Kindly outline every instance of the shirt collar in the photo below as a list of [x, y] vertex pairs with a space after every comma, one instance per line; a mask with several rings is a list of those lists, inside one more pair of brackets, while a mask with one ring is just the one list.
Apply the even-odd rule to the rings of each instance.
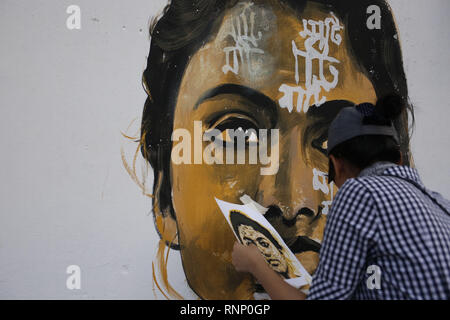
[[361, 171], [358, 177], [371, 176], [376, 175], [380, 175], [387, 169], [396, 165], [390, 162], [382, 161], [378, 162], [376, 162]]
[[371, 176], [378, 176], [382, 175], [387, 176], [392, 176], [412, 181], [421, 185], [423, 184], [416, 169], [406, 166], [402, 166], [394, 164], [390, 162], [380, 161], [381, 162], [376, 162], [361, 171], [358, 177]]

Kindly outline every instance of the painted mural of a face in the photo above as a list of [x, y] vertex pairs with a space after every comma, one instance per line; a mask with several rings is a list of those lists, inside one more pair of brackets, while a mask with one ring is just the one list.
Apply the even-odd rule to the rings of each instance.
[[[325, 153], [328, 126], [340, 109], [352, 103], [375, 102], [378, 97], [394, 90], [407, 100], [407, 90], [395, 25], [389, 8], [384, 1], [274, 1], [268, 0], [199, 2], [173, 0], [170, 7], [151, 31], [153, 36], [144, 81], [148, 95], [143, 115], [141, 134], [142, 153], [154, 169], [154, 208], [155, 224], [164, 245], [180, 250], [187, 281], [196, 294], [205, 299], [244, 299], [253, 297], [254, 283], [250, 276], [237, 273], [230, 262], [234, 236], [215, 202], [214, 197], [236, 204], [245, 193], [269, 210], [265, 215], [307, 270], [312, 274], [318, 263], [318, 255], [326, 218], [325, 212], [335, 191], [324, 178], [328, 163]], [[171, 151], [175, 144], [170, 137], [175, 129], [186, 129], [195, 140], [194, 121], [202, 121], [202, 133], [211, 129], [223, 131], [230, 129], [279, 129], [279, 166], [273, 175], [261, 175], [262, 164], [185, 164], [174, 164], [171, 160]], [[381, 8], [383, 23], [382, 30], [370, 30], [366, 28], [367, 7], [374, 4]], [[409, 142], [404, 122], [394, 124], [401, 133], [403, 158], [409, 159]], [[240, 230], [250, 238], [249, 230]]]

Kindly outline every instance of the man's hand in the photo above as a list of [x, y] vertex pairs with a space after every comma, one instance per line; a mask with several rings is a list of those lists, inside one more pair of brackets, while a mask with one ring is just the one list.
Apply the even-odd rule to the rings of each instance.
[[235, 241], [232, 254], [232, 262], [237, 271], [242, 272], [250, 272], [264, 288], [272, 299], [297, 299], [302, 300], [306, 298], [306, 295], [288, 284], [273, 270], [270, 267], [263, 256], [255, 245], [245, 246]]
[[243, 245], [236, 241], [233, 248], [232, 257], [232, 262], [237, 271], [242, 272], [248, 272], [253, 274], [258, 267], [259, 266], [266, 264], [266, 261], [258, 249], [254, 244], [247, 246]]

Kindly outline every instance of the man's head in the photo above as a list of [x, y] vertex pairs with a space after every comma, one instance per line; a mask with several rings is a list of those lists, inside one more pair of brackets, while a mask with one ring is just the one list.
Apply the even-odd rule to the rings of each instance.
[[391, 94], [378, 100], [376, 106], [369, 103], [361, 104], [357, 106], [344, 108], [333, 121], [329, 129], [328, 153], [329, 155], [329, 173], [328, 178], [329, 182], [335, 181], [337, 186], [341, 187], [347, 179], [357, 177], [361, 170], [378, 161], [385, 161], [400, 164], [402, 163], [402, 155], [399, 143], [398, 133], [393, 125], [393, 121], [404, 111], [405, 107], [402, 100], [399, 96]]
[[[251, 279], [235, 272], [231, 264], [233, 237], [214, 200], [214, 196], [236, 204], [244, 193], [269, 209], [267, 216], [287, 243], [295, 243], [297, 256], [308, 271], [313, 274], [318, 262], [318, 247], [326, 219], [321, 213], [328, 207], [335, 190], [319, 179], [327, 169], [326, 144], [328, 126], [339, 111], [350, 103], [375, 102], [377, 97], [395, 89], [406, 100], [407, 90], [396, 28], [389, 8], [384, 1], [278, 1], [272, 0], [238, 1], [191, 1], [173, 0], [151, 31], [152, 37], [144, 83], [148, 96], [143, 113], [141, 135], [142, 153], [154, 170], [154, 211], [156, 227], [162, 239], [173, 248], [180, 249], [184, 270], [191, 288], [203, 298], [242, 298], [251, 296]], [[260, 174], [261, 164], [174, 164], [171, 160], [173, 145], [171, 134], [178, 129], [185, 129], [195, 137], [194, 121], [202, 121], [202, 132], [212, 129], [279, 129], [279, 168], [275, 174], [266, 176]], [[367, 7], [374, 4], [381, 8], [383, 23], [382, 30], [367, 30]], [[403, 119], [394, 124], [400, 135], [400, 146], [405, 159], [409, 158], [408, 137]], [[315, 37], [321, 31], [322, 37]]]

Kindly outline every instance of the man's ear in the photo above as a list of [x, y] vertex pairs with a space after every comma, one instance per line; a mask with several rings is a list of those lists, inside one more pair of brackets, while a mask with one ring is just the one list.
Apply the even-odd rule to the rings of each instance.
[[342, 163], [333, 155], [331, 155], [329, 156], [334, 168], [335, 172], [336, 175], [338, 172], [341, 173], [342, 167]]
[[338, 179], [342, 177], [344, 173], [343, 170], [345, 169], [344, 166], [344, 162], [341, 158], [337, 158], [333, 155], [330, 155], [330, 160], [331, 160], [334, 167], [335, 176], [334, 179], [336, 186], [341, 187], [338, 184], [337, 177]]
[[173, 249], [179, 249], [179, 242], [178, 235], [177, 224], [173, 211], [170, 207], [165, 208], [161, 208], [160, 202], [161, 196], [161, 187], [164, 178], [163, 171], [159, 171], [155, 176], [156, 180], [154, 184], [153, 203], [153, 209], [154, 221], [156, 229], [160, 237], [166, 244], [168, 246]]
[[399, 152], [400, 153], [399, 162], [397, 164], [402, 166], [403, 164], [404, 166], [404, 159], [403, 154], [400, 150]]

